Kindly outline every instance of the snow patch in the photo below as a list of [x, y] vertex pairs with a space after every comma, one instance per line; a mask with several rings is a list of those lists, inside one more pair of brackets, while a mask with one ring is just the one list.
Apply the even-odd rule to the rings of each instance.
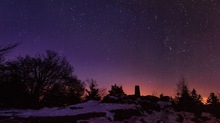
[[[37, 110], [33, 110], [29, 109], [25, 110], [1, 110], [0, 112], [0, 116], [12, 116], [23, 117], [27, 118], [28, 117], [46, 117], [63, 116], [70, 116], [82, 114], [98, 112], [105, 112], [110, 119], [114, 118], [113, 117], [113, 114], [109, 112], [110, 110], [123, 109], [133, 109], [137, 106], [133, 104], [120, 104], [106, 103], [102, 103], [95, 101], [89, 101], [84, 103], [73, 105], [71, 105], [61, 109], [57, 107], [51, 108], [44, 108]], [[75, 108], [70, 108], [73, 107]]]

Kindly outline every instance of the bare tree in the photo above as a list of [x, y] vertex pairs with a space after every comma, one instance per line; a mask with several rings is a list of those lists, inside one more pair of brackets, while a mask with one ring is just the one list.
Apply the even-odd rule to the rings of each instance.
[[73, 74], [73, 67], [69, 64], [65, 58], [66, 57], [61, 57], [56, 53], [52, 51], [48, 51], [47, 50], [46, 55], [37, 55], [36, 57], [32, 57], [27, 55], [26, 57], [19, 57], [15, 60], [13, 61], [7, 62], [8, 73], [10, 74], [10, 77], [13, 77], [13, 81], [15, 81], [21, 84], [25, 89], [25, 90], [31, 98], [32, 105], [38, 105], [45, 97], [45, 96], [52, 88], [56, 83], [63, 84], [70, 80], [68, 79], [73, 77], [72, 72]]
[[43, 101], [44, 105], [49, 106], [60, 106], [72, 104], [79, 103], [81, 101], [82, 97], [84, 94], [85, 88], [84, 83], [79, 80], [78, 80], [76, 76], [72, 76], [72, 77], [67, 78], [64, 83], [55, 83], [48, 92], [49, 93], [46, 93], [44, 97], [45, 97]]
[[11, 44], [4, 47], [0, 47], [0, 61], [1, 63], [4, 59], [4, 55], [9, 52], [9, 51], [13, 49], [19, 45], [19, 43], [14, 43], [16, 44]]

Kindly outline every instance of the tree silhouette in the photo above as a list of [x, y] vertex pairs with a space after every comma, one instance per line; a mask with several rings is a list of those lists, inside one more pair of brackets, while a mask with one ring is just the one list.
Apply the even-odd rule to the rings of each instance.
[[197, 117], [201, 116], [202, 111], [203, 109], [202, 96], [198, 94], [197, 93], [195, 89], [193, 89], [190, 93], [190, 91], [187, 84], [186, 83], [185, 79], [183, 78], [182, 77], [177, 85], [177, 96], [175, 98], [176, 103], [176, 107], [175, 108], [180, 111], [186, 111], [194, 113]]
[[48, 92], [48, 93], [45, 94], [44, 102], [46, 106], [61, 106], [66, 105], [73, 104], [77, 103], [81, 101], [81, 97], [83, 96], [85, 88], [84, 89], [84, 84], [79, 80], [75, 77], [71, 77], [66, 80], [66, 82], [62, 83], [58, 83], [54, 84]]
[[126, 99], [126, 95], [123, 90], [122, 86], [117, 86], [116, 84], [111, 86], [111, 90], [109, 90], [109, 94], [107, 95], [103, 98], [102, 102], [113, 103], [124, 103], [125, 100], [123, 99]]
[[68, 78], [67, 79], [64, 84], [65, 89], [66, 99], [64, 100], [68, 100], [65, 102], [68, 104], [72, 104], [77, 103], [81, 101], [82, 97], [83, 96], [85, 91], [85, 87], [84, 83], [79, 80], [74, 76]]
[[122, 88], [122, 86], [117, 86], [116, 84], [111, 86], [111, 90], [109, 90], [109, 95], [112, 96], [120, 97], [125, 96], [125, 94]]
[[203, 109], [202, 97], [199, 93], [198, 95], [197, 92], [194, 88], [191, 93], [191, 96], [192, 100], [190, 101], [191, 105], [190, 110], [189, 111], [193, 112], [196, 116], [200, 117], [202, 113]]
[[208, 112], [212, 113], [213, 115], [218, 117], [219, 119], [220, 115], [219, 113], [220, 107], [220, 103], [218, 98], [215, 94], [215, 93], [212, 92], [212, 94], [211, 92], [207, 100], [208, 108]]
[[181, 79], [177, 85], [177, 94], [176, 99], [178, 106], [180, 109], [181, 110], [187, 110], [190, 105], [191, 105], [189, 100], [191, 100], [190, 93], [187, 85], [184, 78], [181, 78]]
[[5, 54], [9, 52], [11, 50], [18, 46], [18, 43], [14, 43], [16, 44], [12, 44], [4, 47], [0, 47], [0, 77], [1, 81], [3, 78], [1, 77], [4, 77], [6, 69], [5, 64], [4, 62], [3, 64]]
[[0, 61], [1, 63], [4, 59], [4, 55], [9, 52], [9, 51], [13, 49], [19, 45], [18, 43], [14, 43], [16, 44], [11, 44], [4, 47], [0, 47]]
[[192, 99], [191, 95], [190, 97], [190, 92], [188, 88], [188, 86], [184, 78], [181, 78], [178, 84], [177, 85], [177, 95], [175, 99], [177, 104], [177, 108], [178, 110], [187, 111], [191, 111]]
[[[17, 85], [13, 83], [10, 81], [9, 80], [15, 79], [16, 76], [10, 76], [7, 74], [5, 73], [8, 73], [8, 68], [6, 66], [5, 60], [4, 56], [10, 51], [19, 45], [18, 43], [14, 43], [16, 44], [12, 44], [2, 47], [0, 47], [0, 106], [7, 106], [11, 105], [16, 102], [19, 106], [20, 108], [21, 104], [26, 104], [27, 102], [25, 100], [27, 96], [23, 90], [21, 84]], [[16, 100], [16, 98], [10, 98], [12, 97], [18, 97], [22, 100]], [[17, 81], [16, 83], [18, 83]], [[22, 94], [22, 98], [21, 96]]]
[[200, 105], [201, 103], [202, 105], [202, 100], [203, 100], [201, 95], [196, 93], [198, 92], [194, 89], [193, 89], [191, 93], [191, 96], [194, 102], [195, 103]]
[[215, 105], [219, 104], [219, 100], [217, 96], [216, 97], [215, 93], [212, 92], [212, 94], [211, 92], [207, 100], [207, 104], [210, 105]]
[[[66, 91], [71, 91], [71, 85], [72, 87], [75, 83], [76, 85], [82, 87], [77, 89], [83, 89], [82, 85], [80, 84], [76, 84], [77, 83], [81, 83], [75, 78], [77, 77], [74, 78], [72, 74], [73, 70], [72, 66], [68, 63], [64, 57], [62, 57], [58, 56], [58, 54], [52, 51], [48, 51], [47, 50], [46, 55], [37, 55], [36, 57], [32, 57], [27, 55], [26, 57], [19, 57], [15, 60], [7, 62], [6, 65], [6, 71], [4, 72], [5, 80], [9, 81], [15, 85], [18, 85], [22, 91], [23, 92], [27, 93], [28, 97], [31, 97], [26, 101], [30, 101], [32, 106], [35, 107], [39, 105], [42, 101], [45, 101], [46, 94], [52, 90], [50, 89], [54, 89], [56, 84], [58, 83], [62, 86], [66, 85], [70, 85]], [[76, 94], [78, 94], [77, 99], [80, 94], [81, 97], [81, 91], [80, 91]], [[13, 98], [18, 98], [16, 97], [10, 97]]]
[[65, 95], [63, 86], [59, 83], [55, 83], [57, 84], [54, 84], [48, 92], [48, 93], [45, 94], [43, 102], [43, 105], [46, 106], [52, 107], [57, 106], [63, 106], [65, 103], [64, 97]]
[[96, 87], [98, 86], [95, 80], [91, 79], [92, 80], [87, 80], [87, 81], [89, 85], [89, 90], [86, 89], [87, 95], [86, 96], [86, 100], [97, 100], [97, 101], [101, 100], [100, 89]]
[[188, 97], [190, 95], [189, 91], [188, 86], [184, 78], [181, 78], [178, 84], [177, 85], [177, 96], [186, 97]]

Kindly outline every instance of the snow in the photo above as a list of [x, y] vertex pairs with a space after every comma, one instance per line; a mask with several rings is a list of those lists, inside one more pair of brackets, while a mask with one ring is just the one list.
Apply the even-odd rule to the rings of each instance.
[[205, 117], [211, 117], [213, 116], [209, 113], [202, 113], [202, 116]]
[[206, 117], [210, 118], [209, 122], [212, 123], [220, 123], [220, 119], [215, 118], [214, 116], [208, 113], [202, 113], [203, 118], [204, 117]]
[[83, 121], [91, 123], [123, 123], [125, 122], [115, 121], [110, 121], [107, 119], [102, 117], [100, 118], [92, 118], [88, 120], [90, 121], [86, 120], [79, 120], [78, 123], [83, 123]]
[[[26, 118], [31, 117], [46, 117], [67, 116], [73, 116], [81, 114], [92, 113], [97, 112], [102, 113], [106, 113], [106, 116], [102, 117], [91, 118], [87, 120], [78, 120], [79, 123], [81, 122], [98, 123], [125, 123], [123, 122], [132, 123], [140, 123], [144, 122], [151, 123], [159, 123], [157, 122], [164, 123], [177, 123], [177, 120], [179, 116], [183, 117], [183, 123], [194, 123], [191, 119], [195, 117], [193, 113], [185, 112], [177, 112], [172, 109], [172, 107], [168, 107], [172, 104], [168, 102], [158, 101], [157, 105], [158, 104], [161, 108], [161, 111], [154, 111], [150, 114], [146, 112], [143, 112], [142, 116], [134, 116], [128, 119], [126, 119], [122, 121], [114, 121], [114, 113], [110, 112], [111, 110], [126, 109], [140, 109], [139, 105], [133, 104], [126, 104], [106, 103], [102, 103], [95, 101], [89, 101], [87, 102], [86, 102], [61, 108], [57, 107], [51, 108], [46, 108], [46, 107], [39, 110], [30, 110], [32, 109], [22, 110], [15, 109], [7, 110], [0, 110], [0, 116], [5, 116], [18, 117], [22, 117]], [[211, 120], [205, 121], [208, 123], [219, 123], [220, 121], [220, 120], [215, 118], [215, 117], [208, 113], [202, 113], [202, 117], [206, 117]]]
[[[26, 117], [46, 117], [63, 116], [71, 116], [81, 114], [97, 112], [105, 112], [109, 118], [113, 119], [112, 113], [109, 112], [109, 110], [124, 109], [132, 109], [136, 107], [136, 105], [132, 104], [122, 104], [104, 103], [100, 103], [96, 101], [89, 101], [84, 103], [68, 106], [62, 109], [57, 107], [51, 108], [44, 108], [37, 110], [30, 110], [32, 109], [24, 110], [1, 110], [0, 112], [0, 116], [9, 116]], [[74, 109], [71, 109], [72, 108]]]
[[157, 103], [160, 107], [161, 108], [163, 109], [164, 108], [167, 106], [171, 106], [171, 102], [159, 101]]

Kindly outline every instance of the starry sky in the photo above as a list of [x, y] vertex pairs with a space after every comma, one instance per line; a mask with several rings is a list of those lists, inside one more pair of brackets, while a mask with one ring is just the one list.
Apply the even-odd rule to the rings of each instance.
[[44, 53], [45, 50], [53, 50], [57, 52], [62, 56], [66, 56], [67, 60], [72, 64], [79, 79], [84, 80], [91, 78], [95, 79], [100, 87], [110, 89], [110, 86], [114, 84], [122, 85], [124, 90], [128, 94], [133, 94], [135, 85], [140, 85], [141, 95], [160, 95], [161, 93], [172, 96], [176, 94], [176, 85], [182, 76], [186, 79], [190, 89], [195, 88], [202, 96], [207, 97], [210, 92], [219, 92], [220, 84], [220, 0], [0, 0], [0, 45], [2, 46], [17, 42], [21, 42], [19, 46], [8, 54], [7, 58], [12, 59], [19, 55], [23, 56], [27, 54], [32, 55], [39, 53]]

